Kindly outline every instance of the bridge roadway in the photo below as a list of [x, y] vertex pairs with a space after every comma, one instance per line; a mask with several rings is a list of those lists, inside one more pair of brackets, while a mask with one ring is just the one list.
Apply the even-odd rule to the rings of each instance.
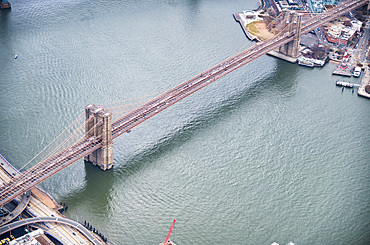
[[[14, 210], [13, 210], [5, 216], [0, 218], [0, 226], [10, 222], [19, 216], [27, 206], [30, 200], [31, 192], [30, 190], [23, 194], [23, 195], [19, 200], [15, 199], [14, 200], [19, 203], [18, 204]], [[4, 182], [8, 182], [11, 178], [16, 177], [21, 175], [21, 173], [16, 169], [0, 154], [0, 185], [3, 185]]]
[[[293, 40], [295, 31], [291, 33], [281, 32], [273, 38], [262, 43], [258, 43], [252, 47], [241, 53], [231, 57], [204, 72], [161, 95], [144, 105], [114, 122], [112, 126], [113, 133], [112, 137], [115, 138], [124, 133], [163, 110], [209, 84], [261, 56]], [[331, 10], [316, 16], [303, 22], [301, 26], [301, 34], [305, 34], [323, 24], [328, 22], [334, 18], [342, 15], [347, 12], [357, 8], [365, 4], [368, 0], [350, 0]]]
[[0, 235], [22, 226], [35, 223], [46, 222], [60, 223], [66, 225], [70, 226], [80, 231], [87, 238], [94, 244], [99, 245], [103, 245], [92, 233], [91, 231], [90, 231], [81, 224], [75, 221], [69, 219], [58, 217], [36, 217], [34, 218], [30, 218], [17, 221], [10, 224], [6, 225], [0, 227]]
[[[282, 31], [273, 38], [256, 44], [250, 48], [236, 55], [230, 57], [222, 62], [168, 91], [145, 104], [112, 123], [112, 139], [116, 138], [141, 123], [200, 89], [212, 83], [218, 79], [239, 68], [267, 53], [293, 40], [295, 31], [289, 33]], [[60, 171], [80, 159], [90, 154], [101, 146], [101, 137], [84, 139], [74, 144], [67, 149], [61, 151], [55, 155], [38, 164], [24, 172], [21, 177], [14, 178], [5, 186], [0, 191], [0, 207]], [[366, 4], [370, 0], [349, 0], [328, 11], [301, 22], [301, 33], [304, 34], [333, 19], [359, 7]]]

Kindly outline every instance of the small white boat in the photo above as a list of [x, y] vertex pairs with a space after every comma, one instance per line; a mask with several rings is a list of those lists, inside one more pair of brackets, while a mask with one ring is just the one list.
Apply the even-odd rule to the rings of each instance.
[[15, 55], [14, 58], [17, 59], [18, 57], [18, 55]]
[[312, 59], [308, 58], [301, 56], [303, 57], [299, 57], [298, 60], [298, 64], [304, 66], [310, 67], [314, 67], [314, 63]]

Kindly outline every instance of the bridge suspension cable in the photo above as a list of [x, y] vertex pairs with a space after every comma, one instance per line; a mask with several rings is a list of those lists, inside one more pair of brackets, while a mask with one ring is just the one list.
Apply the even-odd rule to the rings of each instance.
[[37, 157], [42, 153], [53, 143], [59, 138], [77, 122], [84, 114], [84, 112], [83, 112], [64, 130], [46, 146], [35, 156], [30, 160], [23, 166], [18, 170], [22, 170], [23, 169]]
[[[71, 140], [72, 142], [72, 144], [76, 142], [82, 138], [81, 137], [82, 136], [77, 135], [84, 132], [85, 124], [93, 120], [93, 118], [90, 118], [82, 124], [75, 130], [74, 130], [72, 134], [71, 134], [55, 148], [46, 156], [40, 162], [44, 161], [49, 157], [54, 154], [60, 149], [65, 145], [63, 144], [65, 144]], [[72, 140], [74, 136], [80, 137], [80, 138], [76, 138], [78, 139], [72, 141], [71, 138]], [[67, 144], [70, 145], [71, 145], [71, 143]], [[96, 126], [95, 124], [94, 128]], [[84, 138], [84, 135], [83, 136]]]
[[[122, 115], [129, 113], [133, 110], [131, 107], [133, 106], [142, 105], [151, 101], [149, 100], [144, 100], [146, 101], [141, 101], [134, 103], [130, 104], [126, 104], [114, 107], [106, 108], [104, 108], [104, 110], [109, 112], [116, 117], [121, 114]], [[102, 104], [100, 106], [104, 107], [104, 106], [122, 103], [123, 102], [133, 101], [138, 99], [152, 97], [159, 94], [165, 94], [171, 90], [172, 89], [168, 89], [168, 90], [161, 91], [148, 95], [132, 99], [125, 100], [121, 101]], [[253, 40], [249, 40], [249, 41], [231, 55], [231, 56], [235, 56], [237, 54], [242, 52], [249, 44], [253, 42]], [[267, 28], [273, 23], [271, 22], [265, 27]], [[289, 27], [287, 25], [284, 29], [284, 30]]]
[[131, 107], [143, 104], [147, 102], [147, 100], [143, 101], [140, 101], [135, 103], [123, 105], [116, 107], [108, 108], [104, 108], [104, 110], [109, 112], [113, 114], [120, 114], [122, 110], [129, 111]]
[[[265, 54], [290, 42], [294, 39], [295, 28], [291, 28], [289, 32], [285, 31], [281, 31], [273, 38], [256, 44], [246, 50], [219, 63], [205, 71], [158, 96], [112, 123], [112, 133], [111, 138], [113, 139], [124, 133], [158, 113], [217, 80], [222, 77], [256, 59]], [[88, 155], [101, 148], [106, 142], [96, 128], [96, 127], [103, 124], [102, 119], [94, 123], [93, 127], [88, 131], [94, 130], [94, 134], [85, 134], [96, 136], [88, 138], [84, 134], [68, 147], [63, 149], [56, 153], [56, 150], [46, 158], [24, 172], [22, 176], [14, 178], [8, 183], [1, 187], [0, 196], [0, 207], [13, 199], [17, 196], [31, 189], [38, 184], [80, 159]], [[357, 8], [369, 2], [369, 0], [348, 0], [335, 8], [302, 22], [300, 33], [304, 34], [340, 15]], [[81, 126], [70, 135], [63, 142], [70, 142], [71, 138], [75, 139], [75, 136], [79, 135], [82, 127], [86, 124], [86, 120]], [[61, 148], [61, 144], [59, 144], [58, 149]], [[282, 30], [286, 30], [288, 25]]]
[[153, 94], [148, 95], [136, 98], [124, 100], [120, 101], [114, 102], [103, 104], [99, 105], [103, 107], [110, 105], [117, 104], [125, 102], [127, 102], [139, 99], [146, 98], [148, 97], [157, 95], [163, 92], [164, 91], [161, 91], [157, 92]]
[[[37, 165], [42, 162], [49, 158], [53, 155], [57, 153], [57, 151], [67, 148], [72, 145], [81, 140], [85, 137], [85, 128], [86, 124], [91, 122], [94, 118], [89, 118], [88, 120], [84, 120], [82, 123], [78, 123], [78, 122], [82, 117], [85, 113], [81, 113], [68, 127], [53, 140], [42, 150], [34, 157], [21, 168], [22, 170], [34, 160], [41, 155], [41, 153], [45, 153], [44, 155], [36, 164]], [[53, 143], [57, 142], [57, 139], [60, 139], [59, 143], [51, 149], [50, 148], [50, 147]], [[88, 131], [88, 133], [92, 132], [97, 126], [100, 122], [99, 120], [96, 125]], [[66, 134], [67, 130], [72, 130], [72, 132], [69, 132], [67, 136]], [[46, 154], [45, 150], [49, 148], [50, 149]], [[102, 136], [101, 135], [101, 134], [97, 136], [98, 137]], [[64, 135], [64, 137], [60, 136]]]
[[[10, 180], [9, 184], [18, 180], [20, 180], [23, 182], [27, 181], [27, 179], [32, 179], [34, 175], [41, 174], [40, 171], [44, 169], [50, 169], [50, 172], [51, 171], [59, 166], [63, 165], [63, 162], [59, 161], [58, 158], [64, 154], [68, 153], [70, 148], [71, 149], [78, 148], [80, 144], [78, 143], [83, 141], [85, 136], [82, 137], [84, 138], [77, 139], [74, 143], [67, 148], [65, 148], [54, 155], [50, 154], [41, 161], [37, 163], [37, 164], [23, 172], [22, 176], [17, 177]], [[95, 130], [102, 121], [102, 119], [101, 119], [87, 132], [89, 133]], [[6, 186], [6, 188], [1, 190], [4, 191], [2, 192], [9, 190], [9, 186]], [[95, 138], [98, 138], [102, 135], [100, 134]], [[56, 172], [60, 171], [62, 169], [57, 169]], [[69, 136], [70, 137], [74, 136], [73, 135], [73, 134]], [[54, 149], [54, 153], [56, 150], [58, 149]], [[68, 156], [64, 157], [68, 159]], [[81, 127], [84, 125], [80, 126]]]

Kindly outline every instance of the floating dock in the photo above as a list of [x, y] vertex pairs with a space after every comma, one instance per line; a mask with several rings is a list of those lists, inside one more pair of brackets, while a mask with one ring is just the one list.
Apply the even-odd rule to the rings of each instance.
[[360, 84], [356, 84], [348, 82], [337, 80], [336, 82], [336, 86], [338, 86], [350, 88], [359, 88], [360, 86]]
[[355, 85], [349, 82], [346, 82], [338, 80], [336, 82], [336, 86], [346, 87], [349, 88], [353, 88], [354, 86]]

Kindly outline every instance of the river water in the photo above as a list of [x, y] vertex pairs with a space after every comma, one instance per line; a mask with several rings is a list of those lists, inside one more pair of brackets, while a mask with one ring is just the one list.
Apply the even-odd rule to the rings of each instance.
[[[268, 56], [264, 56], [203, 89], [116, 139], [114, 143], [114, 169], [105, 173], [81, 160], [40, 185], [60, 202], [64, 202], [70, 207], [65, 216], [80, 221], [87, 220], [115, 244], [156, 244], [164, 240], [172, 221], [177, 219], [171, 238], [179, 244], [270, 244], [275, 241], [282, 244], [292, 241], [298, 244], [367, 244], [370, 240], [370, 178], [369, 101], [358, 96], [349, 89], [342, 90], [334, 85], [337, 77], [330, 75], [336, 65], [328, 63], [324, 68], [312, 69], [291, 64]], [[141, 97], [171, 88], [221, 61], [249, 43], [232, 14], [243, 10], [257, 8], [257, 0], [145, 0], [99, 0], [95, 1], [77, 0], [13, 0], [11, 11], [0, 11], [0, 106], [0, 151], [13, 165], [20, 168], [41, 150], [79, 115], [88, 103], [101, 104]], [[358, 84], [361, 79], [349, 79]]]

